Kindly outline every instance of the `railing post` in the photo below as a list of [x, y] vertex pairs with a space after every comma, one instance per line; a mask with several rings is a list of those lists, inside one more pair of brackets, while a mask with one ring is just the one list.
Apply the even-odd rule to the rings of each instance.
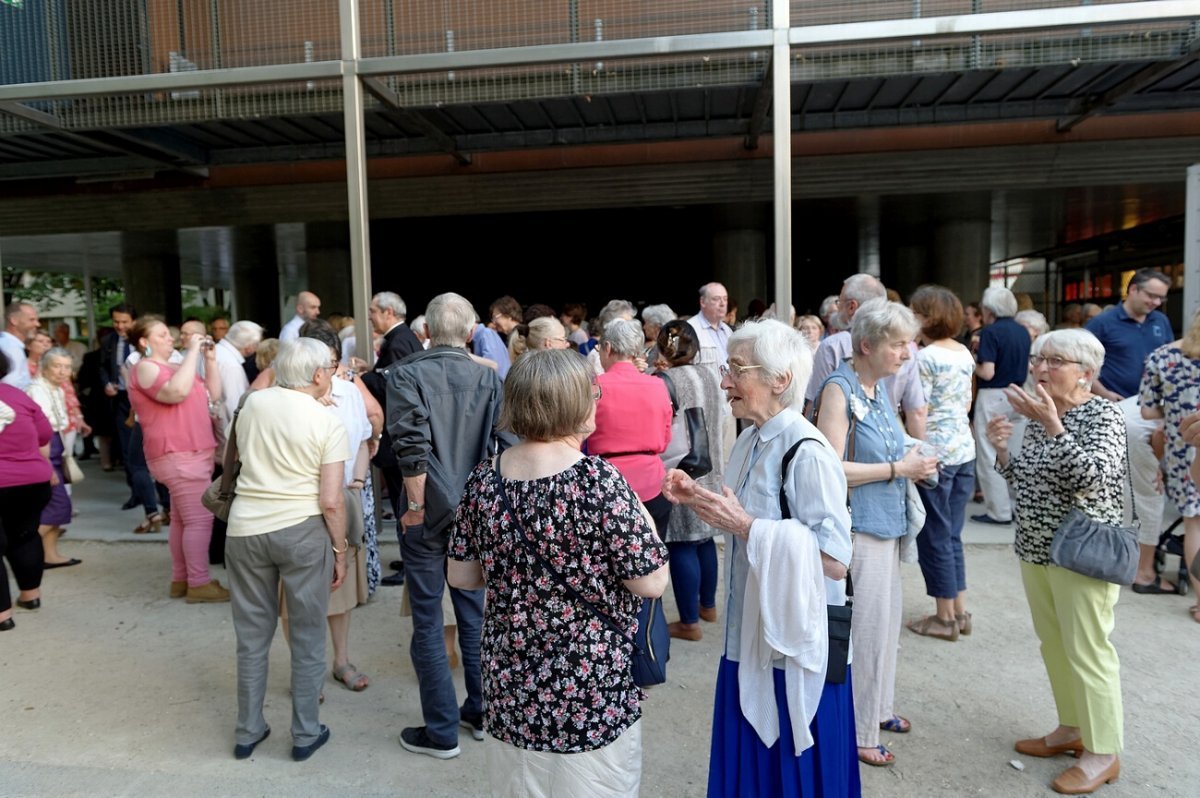
[[790, 22], [790, 0], [772, 0], [772, 28], [773, 32], [772, 63], [773, 80], [772, 87], [774, 205], [774, 293], [777, 318], [787, 321], [792, 292], [791, 254], [792, 246], [791, 223], [792, 204], [791, 141], [791, 94], [790, 47], [788, 41]]
[[363, 88], [358, 75], [358, 63], [361, 57], [360, 23], [358, 0], [339, 0], [341, 42], [345, 149], [347, 181], [352, 299], [358, 357], [373, 363], [373, 334], [368, 321], [368, 310], [371, 293], [371, 266], [369, 246], [369, 218], [365, 136]]

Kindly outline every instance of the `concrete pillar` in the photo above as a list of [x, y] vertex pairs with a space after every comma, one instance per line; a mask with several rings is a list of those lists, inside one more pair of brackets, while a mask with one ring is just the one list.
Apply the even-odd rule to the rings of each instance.
[[235, 320], [250, 320], [264, 326], [268, 336], [276, 335], [280, 326], [278, 321], [280, 303], [275, 228], [271, 225], [240, 226], [233, 230], [232, 250], [233, 254], [233, 316]]
[[[323, 317], [335, 312], [353, 315], [349, 228], [345, 222], [307, 223], [305, 232], [306, 240], [307, 274], [306, 284], [298, 288], [314, 292], [321, 300]], [[282, 310], [284, 320], [290, 319], [294, 313], [293, 303], [296, 291], [292, 291], [282, 299], [290, 304]]]
[[169, 324], [179, 325], [182, 321], [182, 303], [178, 235], [175, 229], [149, 232], [121, 233], [122, 271], [126, 301], [133, 304], [139, 313], [161, 314]]
[[[964, 303], [978, 300], [987, 286], [992, 246], [991, 233], [991, 195], [985, 191], [941, 196], [937, 204], [929, 250], [928, 279], [956, 291]], [[901, 294], [907, 296], [917, 285], [898, 285]]]
[[864, 195], [857, 198], [856, 207], [858, 222], [858, 272], [869, 274], [879, 277], [881, 273], [880, 252], [880, 212], [881, 203], [878, 195]]
[[[768, 275], [770, 265], [767, 236], [771, 210], [769, 205], [757, 203], [746, 203], [714, 206], [712, 215], [714, 280], [725, 285], [730, 297], [737, 300], [739, 308], [738, 318], [744, 318], [750, 301], [757, 297], [770, 305]], [[698, 306], [681, 312], [696, 312]]]

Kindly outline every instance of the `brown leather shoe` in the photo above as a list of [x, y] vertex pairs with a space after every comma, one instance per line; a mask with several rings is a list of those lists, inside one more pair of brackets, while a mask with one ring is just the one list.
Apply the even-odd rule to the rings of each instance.
[[1093, 779], [1089, 779], [1083, 771], [1077, 766], [1073, 766], [1062, 773], [1051, 784], [1052, 788], [1060, 794], [1075, 795], [1090, 794], [1104, 784], [1117, 781], [1120, 773], [1120, 762], [1117, 758], [1109, 766]]
[[956, 619], [958, 623], [960, 636], [970, 636], [972, 632], [972, 616], [970, 612], [965, 612], [961, 614], [956, 614]]
[[172, 581], [170, 584], [169, 596], [173, 599], [186, 597], [188, 593], [188, 585], [186, 581]]
[[1072, 752], [1077, 757], [1083, 753], [1084, 747], [1081, 738], [1065, 743], [1054, 745], [1048, 745], [1044, 737], [1019, 740], [1015, 743], [1014, 748], [1017, 752], [1025, 755], [1045, 758], [1054, 756], [1063, 753]]
[[193, 588], [189, 587], [186, 594], [186, 603], [190, 604], [201, 603], [216, 603], [229, 601], [230, 597], [229, 591], [222, 587], [215, 579], [202, 586]]
[[703, 634], [699, 624], [685, 624], [681, 622], [673, 622], [668, 624], [669, 636], [675, 638], [691, 641], [698, 641], [702, 639]]
[[958, 620], [945, 621], [935, 615], [931, 615], [910, 622], [906, 625], [908, 629], [919, 635], [937, 638], [950, 642], [957, 641], [960, 633]]
[[707, 622], [717, 622], [717, 610], [715, 606], [713, 607], [701, 607], [699, 611], [699, 615], [701, 619]]

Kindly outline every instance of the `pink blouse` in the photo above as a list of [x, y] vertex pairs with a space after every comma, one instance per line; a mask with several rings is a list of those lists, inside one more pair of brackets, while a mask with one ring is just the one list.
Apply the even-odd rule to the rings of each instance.
[[173, 452], [186, 452], [216, 449], [216, 443], [208, 407], [208, 396], [203, 382], [198, 375], [193, 382], [192, 389], [182, 402], [175, 404], [163, 403], [154, 398], [175, 373], [179, 366], [162, 364], [149, 360], [145, 360], [158, 368], [158, 376], [148, 389], [142, 389], [135, 376], [129, 380], [129, 399], [142, 427], [144, 453], [148, 461]]
[[659, 378], [639, 373], [632, 364], [622, 361], [613, 364], [611, 369], [595, 379], [603, 391], [596, 410], [596, 430], [587, 440], [587, 453], [601, 456], [610, 461], [624, 477], [642, 501], [647, 501], [659, 495], [665, 470], [659, 454], [666, 450], [671, 438], [672, 407], [665, 383]]
[[0, 383], [0, 399], [14, 411], [15, 419], [0, 431], [0, 487], [13, 487], [50, 481], [52, 471], [49, 462], [39, 453], [39, 447], [47, 445], [53, 434], [50, 423], [37, 403], [22, 391], [10, 385]]

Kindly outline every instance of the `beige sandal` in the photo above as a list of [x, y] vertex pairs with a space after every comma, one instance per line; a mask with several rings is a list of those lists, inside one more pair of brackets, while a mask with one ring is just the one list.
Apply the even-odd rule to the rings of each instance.
[[958, 620], [945, 621], [933, 614], [908, 623], [907, 628], [915, 633], [920, 635], [933, 637], [951, 642], [957, 641], [960, 633]]

